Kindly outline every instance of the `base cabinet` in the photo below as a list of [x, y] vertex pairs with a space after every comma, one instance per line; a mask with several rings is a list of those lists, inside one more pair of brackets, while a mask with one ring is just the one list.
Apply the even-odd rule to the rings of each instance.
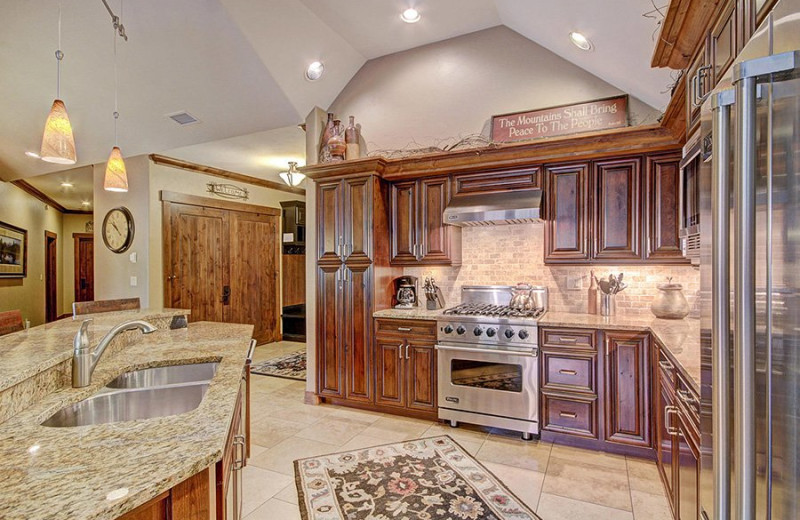
[[650, 357], [649, 334], [617, 331], [608, 331], [604, 333], [605, 355], [605, 386], [606, 414], [605, 441], [634, 446], [651, 447], [650, 428]]

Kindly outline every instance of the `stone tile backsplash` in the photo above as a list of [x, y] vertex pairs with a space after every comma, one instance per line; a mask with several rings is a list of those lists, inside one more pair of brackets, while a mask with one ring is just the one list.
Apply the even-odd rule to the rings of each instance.
[[[420, 285], [425, 276], [433, 276], [443, 292], [448, 307], [460, 302], [460, 290], [463, 285], [512, 285], [521, 282], [547, 286], [549, 290], [549, 308], [558, 312], [586, 313], [587, 309], [587, 293], [589, 285], [589, 274], [592, 269], [598, 277], [602, 277], [623, 272], [628, 288], [617, 295], [617, 313], [650, 314], [649, 306], [658, 292], [657, 285], [666, 282], [668, 277], [672, 277], [674, 283], [681, 283], [689, 303], [693, 307], [699, 287], [699, 270], [690, 266], [648, 266], [644, 265], [612, 266], [603, 265], [581, 266], [547, 266], [543, 262], [544, 223], [499, 226], [463, 228], [463, 261], [461, 267], [413, 267], [404, 269], [404, 274], [420, 277]], [[576, 278], [580, 278], [580, 289], [570, 289], [570, 282], [574, 282]]]

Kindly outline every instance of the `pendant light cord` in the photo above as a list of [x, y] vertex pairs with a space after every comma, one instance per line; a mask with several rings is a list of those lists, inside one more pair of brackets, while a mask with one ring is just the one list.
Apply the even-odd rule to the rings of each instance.
[[58, 17], [58, 44], [57, 49], [55, 55], [57, 59], [57, 94], [56, 99], [61, 99], [60, 92], [60, 72], [61, 62], [65, 54], [61, 51], [62, 29], [62, 4], [61, 0], [59, 0]]
[[117, 121], [119, 117], [118, 104], [118, 78], [117, 55], [117, 30], [115, 26], [113, 34], [114, 77], [114, 110], [113, 114], [114, 118], [114, 131], [115, 139], [114, 143], [115, 147], [118, 146]]

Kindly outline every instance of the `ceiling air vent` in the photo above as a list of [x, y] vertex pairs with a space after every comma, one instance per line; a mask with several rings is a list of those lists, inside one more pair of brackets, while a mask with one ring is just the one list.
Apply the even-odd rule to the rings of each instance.
[[200, 122], [199, 120], [184, 110], [180, 112], [173, 113], [171, 114], [167, 114], [167, 118], [168, 117], [177, 123], [181, 125], [189, 125]]

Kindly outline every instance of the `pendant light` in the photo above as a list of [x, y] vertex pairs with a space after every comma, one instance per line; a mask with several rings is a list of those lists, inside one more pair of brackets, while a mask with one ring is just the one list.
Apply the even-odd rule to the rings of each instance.
[[[117, 122], [119, 117], [118, 104], [118, 82], [117, 59], [117, 36], [119, 32], [124, 38], [124, 32], [120, 32], [119, 18], [112, 14], [112, 22], [114, 27], [113, 40], [114, 70], [114, 110], [113, 114], [114, 120], [114, 145], [108, 159], [105, 172], [104, 181], [104, 188], [106, 191], [119, 192], [128, 192], [128, 182], [126, 168], [118, 143]], [[121, 15], [123, 13], [121, 5]]]
[[280, 172], [279, 175], [284, 182], [288, 185], [292, 187], [296, 187], [304, 180], [306, 176], [302, 173], [297, 170], [297, 162], [289, 162], [289, 170], [285, 172]]
[[64, 54], [61, 50], [61, 24], [62, 20], [61, 7], [61, 2], [59, 2], [58, 31], [58, 48], [55, 54], [57, 61], [57, 96], [53, 103], [45, 124], [39, 157], [46, 162], [69, 165], [77, 163], [75, 144], [71, 125], [65, 105], [60, 96], [60, 69]]

